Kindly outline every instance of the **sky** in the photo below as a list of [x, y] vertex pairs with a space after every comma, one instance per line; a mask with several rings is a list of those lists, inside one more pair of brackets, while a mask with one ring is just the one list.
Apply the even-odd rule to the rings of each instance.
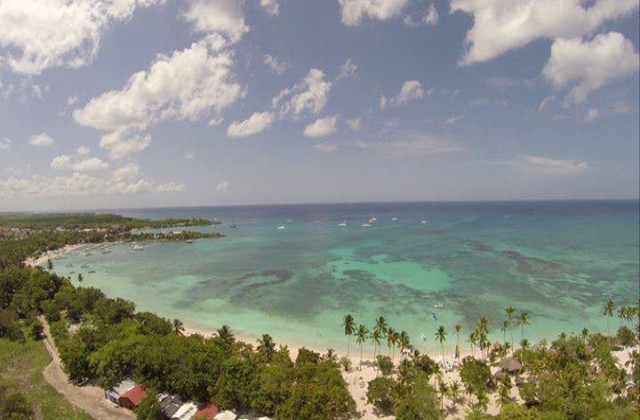
[[637, 199], [639, 194], [639, 25], [638, 0], [33, 0], [0, 0], [0, 211], [333, 202], [576, 199]]

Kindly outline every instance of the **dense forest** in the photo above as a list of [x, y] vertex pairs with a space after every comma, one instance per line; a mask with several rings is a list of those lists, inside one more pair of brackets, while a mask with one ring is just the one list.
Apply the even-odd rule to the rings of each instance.
[[[267, 333], [254, 344], [237, 341], [230, 326], [223, 326], [210, 338], [183, 335], [182, 323], [145, 312], [137, 312], [133, 303], [120, 298], [110, 299], [96, 288], [74, 287], [69, 280], [40, 267], [27, 267], [23, 263], [26, 259], [67, 244], [107, 241], [112, 235], [120, 241], [134, 229], [152, 227], [147, 224], [107, 216], [98, 223], [93, 216], [72, 215], [67, 222], [63, 214], [49, 217], [1, 216], [0, 259], [0, 339], [23, 343], [39, 339], [43, 330], [37, 316], [44, 316], [49, 322], [66, 371], [72, 380], [91, 382], [107, 388], [128, 377], [144, 385], [151, 395], [167, 392], [202, 405], [213, 403], [222, 408], [286, 419], [345, 419], [357, 417], [355, 402], [349, 393], [341, 370], [357, 369], [348, 358], [339, 359], [331, 349], [322, 354], [303, 348], [292, 361], [288, 347], [277, 345]], [[380, 352], [376, 359], [379, 376], [368, 383], [367, 399], [379, 414], [393, 414], [400, 419], [434, 419], [446, 417], [456, 405], [464, 408], [458, 415], [474, 418], [487, 418], [486, 409], [490, 395], [498, 395], [501, 409], [498, 419], [627, 419], [638, 418], [640, 373], [640, 356], [634, 352], [626, 369], [616, 364], [611, 350], [638, 345], [638, 307], [619, 308], [620, 326], [613, 335], [586, 332], [577, 336], [560, 335], [556, 340], [532, 345], [524, 339], [518, 345], [506, 339], [506, 330], [514, 325], [504, 325], [505, 343], [488, 343], [490, 324], [484, 317], [470, 336], [470, 343], [478, 348], [478, 354], [462, 360], [460, 370], [461, 384], [443, 382], [443, 366], [413, 347], [407, 334], [396, 333], [380, 318], [371, 333], [363, 326], [356, 327], [352, 316], [345, 317], [345, 335], [355, 336], [360, 349], [370, 342], [378, 349], [386, 342], [390, 348], [399, 345], [403, 351], [399, 361]], [[36, 418], [22, 390], [0, 387], [0, 418], [25, 419]], [[521, 367], [496, 378], [491, 375], [491, 366], [511, 355]], [[155, 398], [147, 398], [138, 411], [138, 419], [157, 419], [159, 408]], [[606, 302], [603, 315], [612, 319], [616, 312], [614, 302]], [[154, 227], [184, 225], [187, 221], [158, 222]], [[440, 343], [446, 340], [447, 332], [442, 326], [435, 334]], [[115, 224], [122, 226], [118, 232], [83, 232], [111, 228]], [[511, 396], [514, 386], [518, 388], [518, 401]], [[445, 407], [444, 400], [454, 401], [454, 406]], [[456, 340], [462, 327], [456, 326]]]

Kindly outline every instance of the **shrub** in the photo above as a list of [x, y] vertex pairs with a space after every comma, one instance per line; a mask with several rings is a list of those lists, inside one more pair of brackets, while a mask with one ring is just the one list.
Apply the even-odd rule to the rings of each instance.
[[393, 379], [384, 377], [378, 377], [369, 382], [367, 392], [367, 402], [373, 405], [379, 414], [388, 415], [393, 414], [394, 402], [394, 398], [397, 383]]
[[379, 368], [383, 375], [387, 376], [391, 374], [393, 370], [394, 366], [394, 365], [390, 357], [382, 355], [378, 355], [376, 358], [376, 364], [378, 368]]
[[339, 363], [345, 371], [345, 372], [349, 372], [351, 370], [352, 366], [352, 362], [350, 359], [345, 356], [341, 358]]

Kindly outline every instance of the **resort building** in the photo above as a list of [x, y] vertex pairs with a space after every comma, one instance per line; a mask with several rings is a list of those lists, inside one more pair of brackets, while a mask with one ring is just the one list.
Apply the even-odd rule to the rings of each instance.
[[216, 415], [219, 413], [219, 408], [215, 405], [212, 404], [210, 405], [202, 408], [196, 412], [192, 419], [195, 420], [214, 420]]
[[135, 386], [135, 382], [134, 382], [129, 379], [126, 379], [109, 389], [104, 391], [104, 398], [116, 405], [120, 405], [120, 397]]
[[145, 390], [142, 386], [137, 385], [130, 389], [121, 396], [119, 400], [121, 407], [129, 409], [135, 411], [142, 402], [147, 396], [147, 392]]

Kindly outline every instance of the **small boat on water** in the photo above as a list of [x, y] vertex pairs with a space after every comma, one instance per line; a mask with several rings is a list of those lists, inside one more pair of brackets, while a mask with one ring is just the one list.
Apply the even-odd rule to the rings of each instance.
[[431, 312], [431, 316], [432, 320], [438, 320], [437, 315], [433, 312]]
[[372, 227], [372, 224], [366, 223], [364, 223], [360, 226], [364, 228], [368, 227]]
[[194, 240], [193, 239], [189, 239], [185, 241], [186, 243], [190, 244], [194, 243]]
[[238, 226], [234, 223], [231, 223], [229, 226], [229, 228], [234, 229]]
[[287, 228], [283, 225], [281, 225], [276, 229], [279, 230], [284, 230]]
[[374, 216], [373, 216], [369, 218], [368, 223], [371, 224], [375, 224], [377, 222], [377, 218]]
[[338, 224], [338, 227], [345, 228], [347, 227], [347, 222], [345, 221], [341, 222], [343, 223]]
[[443, 309], [444, 307], [444, 305], [442, 304], [435, 304], [434, 303], [433, 308], [438, 309]]
[[135, 251], [141, 251], [145, 249], [141, 246], [142, 245], [137, 244], [132, 247], [132, 249]]
[[427, 337], [424, 333], [420, 333], [420, 337], [423, 341], [427, 341]]
[[392, 221], [396, 221], [399, 219], [397, 217], [393, 217], [392, 220]]
[[427, 221], [426, 220], [422, 220], [421, 223], [422, 225], [426, 225], [427, 223]]

